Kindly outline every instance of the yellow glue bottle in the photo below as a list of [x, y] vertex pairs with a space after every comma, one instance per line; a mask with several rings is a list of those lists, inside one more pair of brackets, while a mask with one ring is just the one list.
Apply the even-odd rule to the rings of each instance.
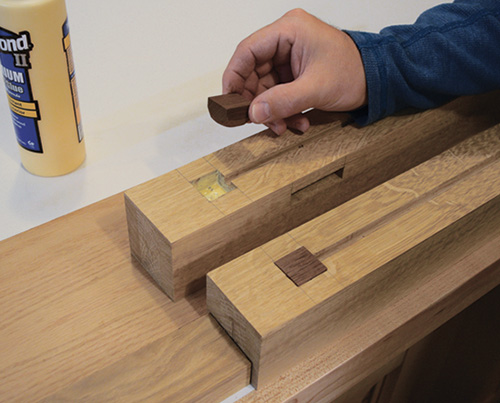
[[65, 0], [0, 0], [0, 57], [2, 72], [13, 122], [21, 154], [21, 162], [29, 172], [42, 176], [54, 176], [66, 174], [78, 168], [85, 159], [85, 149], [78, 102], [68, 26]]

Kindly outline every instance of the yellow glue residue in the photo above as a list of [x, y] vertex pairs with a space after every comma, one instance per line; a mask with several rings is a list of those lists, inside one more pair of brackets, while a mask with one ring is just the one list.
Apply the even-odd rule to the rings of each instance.
[[215, 171], [192, 182], [193, 186], [209, 201], [213, 201], [234, 189], [235, 189], [234, 185], [226, 183], [224, 176], [218, 171]]

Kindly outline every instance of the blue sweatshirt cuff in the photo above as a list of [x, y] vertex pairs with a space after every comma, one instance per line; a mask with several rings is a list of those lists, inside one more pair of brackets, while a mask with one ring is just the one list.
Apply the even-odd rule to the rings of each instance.
[[371, 45], [378, 40], [379, 34], [346, 30], [345, 32], [351, 37], [356, 44], [361, 55], [364, 67], [367, 89], [368, 101], [368, 105], [351, 113], [356, 123], [362, 126], [369, 124], [388, 114], [386, 102], [387, 74], [384, 65], [384, 61], [380, 51]]
[[435, 107], [445, 103], [458, 96], [475, 94], [500, 89], [500, 2], [496, 0], [457, 0], [453, 3], [441, 4], [423, 13], [414, 24], [386, 27], [379, 34], [349, 30], [345, 31], [355, 42], [360, 52], [364, 65], [368, 95], [368, 106], [352, 113], [356, 122], [361, 125], [366, 125], [408, 107], [423, 109]]

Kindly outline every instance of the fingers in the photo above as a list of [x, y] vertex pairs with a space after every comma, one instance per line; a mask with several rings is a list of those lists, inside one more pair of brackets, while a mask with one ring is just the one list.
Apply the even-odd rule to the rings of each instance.
[[280, 135], [284, 134], [287, 129], [291, 131], [296, 134], [302, 134], [307, 131], [310, 126], [309, 120], [303, 115], [301, 114], [286, 119], [282, 119], [274, 122], [270, 122], [265, 125], [275, 133], [275, 134]]
[[310, 127], [310, 123], [308, 118], [302, 114], [298, 114], [286, 119], [285, 121], [288, 128], [289, 129], [296, 132], [302, 133], [306, 132], [309, 128]]
[[280, 119], [276, 121], [267, 123], [265, 125], [278, 135], [282, 135], [287, 129], [297, 134], [302, 134], [308, 130], [310, 126], [310, 123], [307, 117], [302, 114], [298, 114], [285, 119]]
[[236, 92], [242, 94], [244, 90], [254, 91], [255, 97], [257, 88], [250, 88], [248, 81], [256, 71], [260, 77], [264, 73], [270, 71], [273, 67], [273, 61], [288, 60], [292, 43], [292, 38], [293, 32], [284, 25], [281, 19], [257, 31], [244, 40], [238, 45], [223, 74], [223, 93], [227, 93]]
[[[256, 97], [251, 104], [249, 112], [249, 117], [252, 122], [265, 124], [278, 121], [293, 116], [300, 114], [301, 112], [314, 106], [313, 101], [315, 94], [314, 88], [310, 84], [308, 78], [300, 77], [294, 81], [289, 83], [277, 85], [269, 89]], [[300, 118], [297, 122], [304, 122]]]
[[[253, 48], [256, 47], [261, 48], [256, 41], [255, 36], [261, 36], [258, 32], [241, 42], [236, 49], [223, 74], [223, 93], [230, 93], [235, 92], [241, 94], [245, 88], [256, 86], [251, 82], [247, 83], [248, 80], [253, 81], [258, 81], [259, 75], [257, 71], [259, 67], [264, 61], [259, 61], [259, 55], [254, 52]], [[269, 40], [265, 44], [272, 46]], [[269, 61], [272, 57], [268, 59]]]
[[[298, 18], [304, 18], [306, 13], [300, 10], [293, 10], [275, 22], [259, 30], [241, 42], [236, 49], [223, 75], [223, 93], [235, 92], [253, 100], [249, 113], [250, 120], [255, 123], [263, 123], [279, 134], [285, 131], [287, 126], [303, 132], [308, 129], [309, 125], [308, 119], [301, 115], [302, 111], [311, 107], [311, 88], [307, 87], [307, 82], [300, 79], [302, 51], [298, 51], [298, 55], [292, 55], [294, 45], [297, 38], [297, 22], [300, 26], [302, 21], [294, 21]], [[290, 63], [293, 57], [295, 64]]]
[[243, 41], [238, 46], [223, 75], [223, 93], [237, 92], [252, 101], [249, 111], [249, 118], [252, 122], [265, 124], [278, 134], [284, 133], [287, 126], [303, 131], [308, 130], [309, 122], [301, 113], [310, 108], [316, 108], [328, 111], [344, 111], [356, 109], [366, 104], [367, 94], [365, 74], [360, 52], [351, 38], [345, 33], [327, 24], [302, 10], [292, 10], [277, 21], [253, 34]]

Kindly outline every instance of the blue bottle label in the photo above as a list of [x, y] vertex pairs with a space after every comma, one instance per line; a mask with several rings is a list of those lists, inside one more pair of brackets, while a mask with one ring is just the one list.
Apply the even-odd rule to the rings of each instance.
[[41, 117], [38, 102], [33, 97], [29, 75], [29, 70], [31, 69], [30, 58], [30, 53], [34, 46], [31, 41], [29, 31], [23, 31], [17, 34], [0, 27], [0, 60], [2, 67], [2, 73], [7, 91], [7, 95], [13, 122], [17, 137], [18, 143], [27, 150], [38, 153], [43, 153], [38, 124]]

